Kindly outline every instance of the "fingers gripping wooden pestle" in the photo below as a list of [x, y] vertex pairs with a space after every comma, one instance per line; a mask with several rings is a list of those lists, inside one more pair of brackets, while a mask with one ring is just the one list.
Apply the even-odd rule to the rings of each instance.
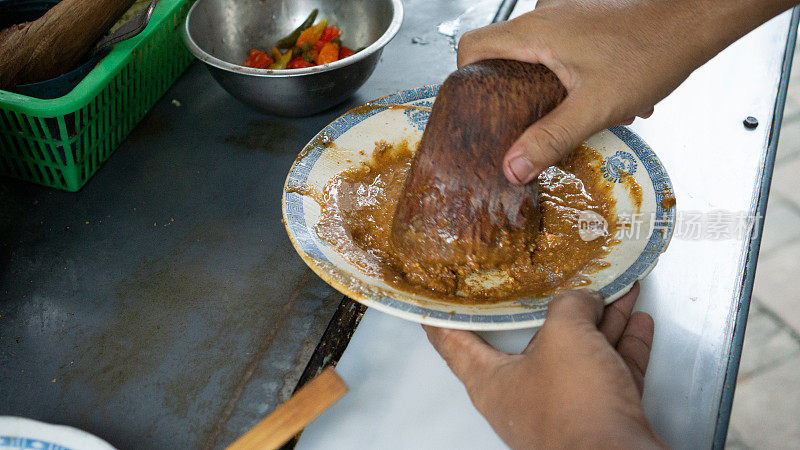
[[504, 154], [527, 127], [556, 107], [566, 97], [566, 90], [555, 74], [542, 65], [506, 60], [487, 60], [462, 67], [447, 78], [438, 94], [395, 213], [391, 237], [393, 246], [405, 261], [407, 275], [414, 278], [411, 272], [430, 269], [437, 271], [467, 264], [471, 269], [490, 268], [513, 261], [530, 248], [539, 229], [538, 190], [536, 181], [524, 186], [512, 185], [504, 176], [502, 166]]

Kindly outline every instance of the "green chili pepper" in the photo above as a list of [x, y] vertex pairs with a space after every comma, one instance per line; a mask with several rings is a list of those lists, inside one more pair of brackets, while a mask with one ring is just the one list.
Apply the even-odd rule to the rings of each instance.
[[306, 62], [313, 63], [313, 58], [310, 53], [311, 49], [312, 49], [312, 45], [306, 42], [300, 46], [296, 46], [292, 48], [293, 54], [293, 58], [302, 57]]
[[295, 43], [302, 32], [306, 29], [313, 25], [315, 19], [318, 13], [318, 9], [314, 9], [305, 21], [296, 29], [290, 34], [277, 42], [276, 47], [283, 49], [287, 49], [292, 47]]
[[290, 50], [285, 53], [272, 64], [267, 68], [271, 69], [275, 69], [280, 70], [285, 69], [287, 65], [292, 58], [293, 52], [294, 51]]
[[340, 38], [338, 37], [334, 37], [330, 42], [335, 44], [340, 47], [342, 46], [342, 42]]

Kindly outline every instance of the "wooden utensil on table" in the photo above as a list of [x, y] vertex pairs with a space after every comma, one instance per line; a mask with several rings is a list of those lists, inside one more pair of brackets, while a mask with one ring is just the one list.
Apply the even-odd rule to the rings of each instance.
[[98, 40], [134, 2], [134, 0], [62, 0], [35, 21], [14, 25], [0, 32], [0, 89], [10, 89], [17, 85], [38, 82], [58, 76], [70, 70], [82, 62]]
[[[391, 239], [397, 251], [405, 255], [407, 261], [429, 264], [476, 264], [486, 267], [512, 261], [519, 256], [511, 247], [520, 242], [531, 243], [539, 228], [538, 189], [535, 182], [521, 187], [506, 181], [502, 168], [504, 154], [525, 129], [557, 106], [566, 96], [566, 90], [555, 75], [543, 65], [506, 60], [486, 60], [462, 67], [447, 78], [437, 95], [430, 118], [412, 163], [394, 219]], [[521, 252], [524, 246], [516, 246]]]
[[296, 392], [292, 397], [228, 447], [228, 450], [240, 450], [253, 449], [264, 450], [278, 448], [298, 433], [325, 410], [332, 405], [348, 391], [347, 386], [331, 366], [322, 371], [319, 375]]

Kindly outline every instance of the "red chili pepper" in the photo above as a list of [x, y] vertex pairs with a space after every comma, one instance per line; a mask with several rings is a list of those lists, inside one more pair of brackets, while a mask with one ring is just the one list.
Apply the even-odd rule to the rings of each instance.
[[266, 69], [270, 65], [274, 62], [266, 53], [260, 51], [255, 49], [251, 49], [249, 55], [243, 64], [246, 67]]
[[310, 67], [314, 65], [306, 61], [301, 57], [296, 57], [289, 62], [286, 67], [288, 69], [296, 69]]
[[335, 38], [339, 36], [340, 32], [338, 28], [334, 26], [329, 26], [323, 31], [321, 36], [319, 40], [324, 42], [328, 42]]
[[338, 59], [342, 59], [353, 55], [356, 53], [351, 49], [346, 47], [340, 47], [339, 52]]

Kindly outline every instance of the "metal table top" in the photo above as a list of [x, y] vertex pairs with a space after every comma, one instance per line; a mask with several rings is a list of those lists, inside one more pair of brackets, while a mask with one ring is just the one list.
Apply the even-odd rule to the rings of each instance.
[[[407, 17], [399, 35], [387, 46], [376, 72], [351, 100], [320, 115], [299, 120], [267, 116], [243, 106], [222, 90], [199, 63], [194, 63], [151, 111], [86, 187], [78, 193], [65, 193], [7, 179], [0, 180], [0, 355], [0, 415], [17, 415], [83, 428], [119, 447], [220, 447], [234, 440], [290, 395], [342, 297], [311, 273], [295, 254], [280, 222], [280, 196], [285, 175], [300, 148], [321, 128], [350, 107], [398, 90], [441, 81], [455, 66], [454, 42], [459, 31], [489, 23], [501, 2], [405, 0]], [[787, 36], [796, 24], [783, 15], [717, 59], [713, 70], [697, 72], [681, 91], [660, 104], [653, 119], [633, 125], [659, 154], [671, 174], [681, 210], [763, 211], [782, 107], [780, 81], [788, 79], [788, 69], [782, 71]], [[691, 430], [717, 418], [724, 379], [735, 375], [758, 245], [742, 241], [675, 241], [642, 290], [657, 321], [655, 356], [648, 376], [651, 387], [644, 399], [649, 410], [666, 401], [683, 405], [655, 422], [659, 431]], [[740, 122], [745, 115], [756, 115], [763, 126], [744, 133]]]

